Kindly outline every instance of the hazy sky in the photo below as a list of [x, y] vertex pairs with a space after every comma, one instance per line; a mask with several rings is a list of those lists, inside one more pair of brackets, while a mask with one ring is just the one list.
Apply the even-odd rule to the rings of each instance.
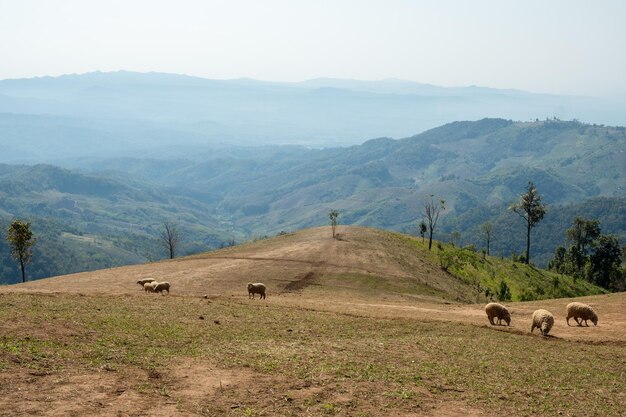
[[626, 96], [626, 0], [457, 0], [410, 1], [406, 0], [309, 0], [182, 0], [170, 1], [148, 0], [0, 0], [0, 79], [117, 70], [173, 72], [220, 79], [244, 77], [280, 81], [297, 81], [319, 77], [353, 78], [370, 80], [392, 77], [446, 86], [475, 85], [556, 93]]

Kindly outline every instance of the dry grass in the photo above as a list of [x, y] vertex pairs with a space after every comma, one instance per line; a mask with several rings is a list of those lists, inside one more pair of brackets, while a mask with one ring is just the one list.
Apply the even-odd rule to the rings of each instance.
[[[591, 344], [493, 330], [489, 328], [449, 322], [418, 321], [404, 318], [388, 319], [322, 312], [249, 301], [223, 299], [211, 300], [177, 297], [139, 297], [3, 294], [0, 299], [2, 389], [0, 405], [12, 415], [24, 413], [24, 404], [14, 397], [16, 386], [26, 392], [49, 389], [53, 382], [74, 375], [113, 375], [124, 384], [124, 391], [143, 399], [130, 414], [150, 404], [171, 406], [175, 413], [201, 415], [384, 415], [423, 415], [439, 410], [444, 401], [487, 415], [535, 415], [622, 416], [626, 389], [626, 357], [623, 343]], [[227, 388], [228, 396], [218, 389], [206, 396], [185, 392], [185, 382], [175, 379], [182, 367], [200, 367], [208, 373], [222, 372], [224, 378], [246, 375]], [[42, 402], [34, 408], [47, 415], [57, 415]], [[26, 373], [36, 380], [21, 387], [19, 378]]]

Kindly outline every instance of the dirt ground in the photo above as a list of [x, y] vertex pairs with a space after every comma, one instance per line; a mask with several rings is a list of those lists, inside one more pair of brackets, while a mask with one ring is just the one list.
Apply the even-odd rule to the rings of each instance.
[[[554, 314], [556, 320], [551, 337], [585, 343], [626, 345], [626, 292], [578, 299], [593, 306], [601, 317], [597, 327], [567, 326], [565, 319], [565, 307], [572, 299], [563, 299], [507, 304], [512, 314], [512, 326], [490, 326], [482, 305], [455, 303], [428, 296], [405, 297], [392, 295], [377, 297], [359, 293], [347, 299], [343, 292], [325, 288], [314, 278], [327, 272], [352, 272], [401, 278], [415, 275], [397, 259], [404, 254], [358, 244], [360, 228], [339, 229], [343, 240], [327, 239], [329, 228], [318, 228], [304, 238], [285, 235], [284, 241], [263, 242], [187, 258], [64, 276], [0, 288], [0, 293], [13, 292], [54, 294], [71, 293], [90, 295], [130, 295], [138, 297], [160, 297], [155, 294], [146, 294], [135, 281], [149, 277], [172, 283], [171, 297], [225, 298], [247, 300], [246, 282], [265, 282], [268, 287], [268, 299], [251, 301], [355, 316], [455, 322], [538, 338], [538, 332], [530, 334], [530, 316], [535, 309], [546, 308]], [[226, 370], [217, 363], [195, 359], [182, 359], [167, 367], [167, 372], [148, 372], [132, 368], [112, 370], [104, 368], [89, 374], [65, 370], [45, 372], [21, 368], [0, 371], [0, 416], [31, 415], [60, 416], [169, 416], [204, 415], [253, 416], [269, 404], [282, 415], [319, 415], [319, 407], [307, 409], [307, 404], [315, 404], [316, 398], [332, 398], [342, 411], [328, 410], [328, 415], [443, 416], [489, 416], [488, 412], [461, 402], [445, 401], [427, 390], [421, 393], [422, 399], [412, 411], [373, 410], [368, 414], [357, 414], [351, 407], [352, 389], [377, 391], [379, 386], [346, 387], [331, 393], [320, 392], [320, 388], [278, 376], [259, 374], [248, 369]], [[422, 259], [416, 259], [426, 280], [438, 282], [440, 289], [455, 290], [449, 276]], [[246, 406], [251, 398], [258, 407]]]

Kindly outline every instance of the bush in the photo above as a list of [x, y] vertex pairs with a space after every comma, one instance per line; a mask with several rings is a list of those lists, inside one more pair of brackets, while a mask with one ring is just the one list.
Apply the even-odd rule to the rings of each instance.
[[507, 283], [503, 280], [500, 283], [500, 287], [497, 294], [496, 294], [499, 301], [510, 301], [512, 299], [510, 289]]

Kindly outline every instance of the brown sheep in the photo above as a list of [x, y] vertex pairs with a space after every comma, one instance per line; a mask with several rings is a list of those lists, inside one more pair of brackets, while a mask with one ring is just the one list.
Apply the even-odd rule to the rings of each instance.
[[498, 325], [500, 325], [502, 320], [506, 322], [508, 326], [510, 326], [511, 316], [509, 312], [506, 307], [498, 303], [490, 303], [485, 306], [485, 311], [491, 324], [495, 326], [494, 318], [498, 318]]
[[260, 299], [265, 299], [266, 297], [266, 286], [262, 283], [248, 283], [247, 287], [249, 295], [249, 299], [250, 298], [254, 299], [254, 294], [258, 293], [259, 295], [260, 293]]
[[566, 320], [569, 327], [569, 319], [573, 317], [576, 322], [577, 322], [578, 326], [582, 326], [583, 319], [585, 322], [586, 326], [588, 326], [587, 320], [591, 320], [596, 327], [598, 321], [598, 317], [592, 307], [586, 304], [578, 302], [573, 302], [568, 304], [566, 308], [567, 312]]

